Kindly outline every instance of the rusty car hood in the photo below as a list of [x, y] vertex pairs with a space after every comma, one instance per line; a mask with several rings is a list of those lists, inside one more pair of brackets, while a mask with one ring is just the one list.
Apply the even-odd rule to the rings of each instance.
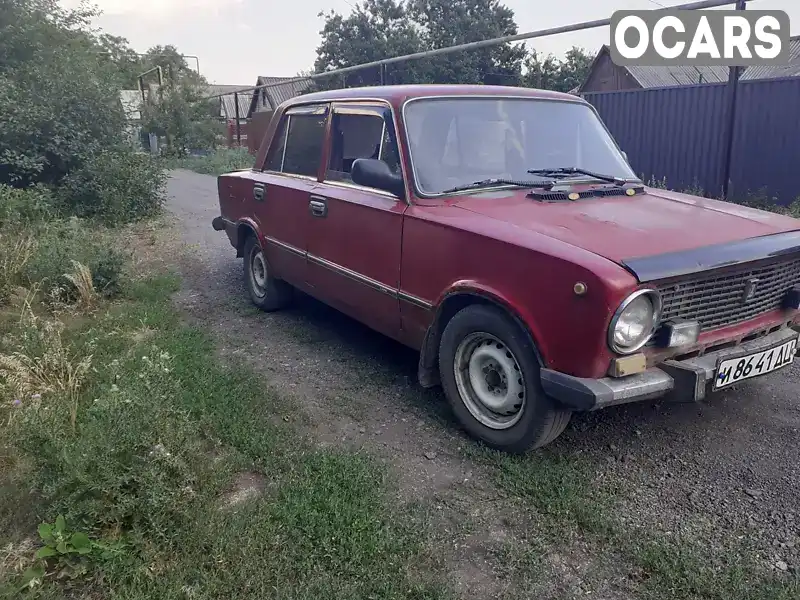
[[464, 210], [511, 224], [584, 249], [623, 265], [630, 260], [676, 253], [684, 254], [694, 249], [728, 244], [768, 235], [800, 230], [800, 220], [786, 216], [733, 204], [654, 188], [646, 188], [644, 194], [631, 197], [617, 196], [591, 198], [574, 201], [543, 202], [527, 197], [527, 190], [521, 189], [492, 191], [469, 195], [453, 200], [452, 204]]

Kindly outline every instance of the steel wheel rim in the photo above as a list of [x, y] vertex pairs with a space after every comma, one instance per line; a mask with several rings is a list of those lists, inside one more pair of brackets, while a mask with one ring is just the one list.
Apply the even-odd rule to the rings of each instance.
[[512, 351], [500, 340], [488, 333], [479, 332], [470, 334], [463, 339], [456, 350], [454, 364], [455, 379], [461, 400], [474, 418], [487, 427], [497, 430], [512, 428], [521, 419], [526, 403], [526, 396], [524, 378], [518, 362]]
[[251, 254], [250, 267], [250, 277], [253, 290], [258, 297], [264, 297], [266, 293], [268, 274], [267, 266], [262, 251], [258, 248], [254, 248]]

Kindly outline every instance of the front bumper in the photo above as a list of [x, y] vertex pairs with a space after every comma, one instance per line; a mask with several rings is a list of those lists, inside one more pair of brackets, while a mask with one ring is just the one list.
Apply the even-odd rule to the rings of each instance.
[[612, 406], [668, 396], [679, 401], [699, 401], [705, 398], [715, 376], [718, 358], [759, 352], [798, 338], [798, 331], [791, 328], [785, 328], [768, 335], [727, 348], [684, 360], [669, 360], [639, 374], [618, 378], [585, 379], [546, 369], [541, 370], [542, 385], [546, 394], [574, 410], [588, 411], [596, 410]]

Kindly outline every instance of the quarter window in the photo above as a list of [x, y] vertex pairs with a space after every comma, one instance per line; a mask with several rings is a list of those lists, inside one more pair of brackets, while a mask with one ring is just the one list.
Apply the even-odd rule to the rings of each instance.
[[334, 113], [332, 127], [332, 145], [326, 179], [337, 181], [352, 181], [351, 174], [353, 162], [360, 158], [369, 158], [381, 160], [387, 163], [392, 171], [396, 173], [400, 172], [399, 156], [393, 132], [391, 119], [383, 117], [383, 110], [372, 112], [340, 112]]

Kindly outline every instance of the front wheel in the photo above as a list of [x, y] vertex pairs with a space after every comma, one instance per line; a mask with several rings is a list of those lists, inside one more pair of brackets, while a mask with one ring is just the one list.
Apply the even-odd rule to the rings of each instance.
[[244, 250], [244, 279], [252, 302], [260, 309], [269, 312], [278, 310], [286, 306], [291, 302], [293, 291], [290, 285], [283, 281], [275, 278], [272, 274], [263, 251], [254, 235], [249, 235], [245, 243]]
[[462, 310], [451, 319], [442, 335], [439, 352], [440, 376], [445, 393], [457, 419], [471, 435], [498, 449], [513, 453], [521, 453], [549, 444], [563, 432], [570, 420], [571, 412], [555, 405], [554, 401], [545, 395], [540, 384], [540, 368], [532, 343], [518, 324], [508, 315], [498, 308], [482, 305], [472, 305]]

